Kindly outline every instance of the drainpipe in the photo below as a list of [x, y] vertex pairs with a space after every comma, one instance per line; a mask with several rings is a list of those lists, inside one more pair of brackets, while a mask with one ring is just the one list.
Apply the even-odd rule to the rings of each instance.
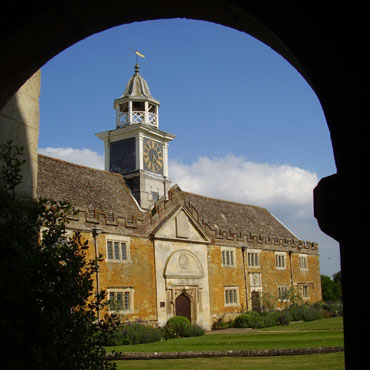
[[292, 256], [292, 251], [289, 251], [289, 255], [290, 269], [290, 274], [292, 290], [293, 303], [295, 303], [295, 299], [294, 284], [293, 273]]
[[[99, 270], [99, 265], [98, 260], [99, 256], [98, 251], [97, 237], [102, 231], [103, 230], [97, 227], [93, 227], [92, 229], [92, 233], [94, 240], [95, 257], [97, 265], [96, 274], [96, 296], [97, 298], [100, 293], [100, 289]], [[99, 322], [100, 320], [100, 313], [99, 304], [97, 307], [97, 316]]]
[[242, 247], [242, 253], [243, 267], [244, 275], [245, 285], [246, 303], [246, 311], [248, 311], [248, 297], [247, 280], [247, 275], [245, 263], [245, 252], [247, 249], [247, 247]]

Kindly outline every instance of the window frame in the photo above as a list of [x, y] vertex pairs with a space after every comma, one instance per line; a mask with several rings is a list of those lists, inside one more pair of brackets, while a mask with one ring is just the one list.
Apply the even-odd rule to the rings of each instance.
[[299, 266], [300, 270], [308, 271], [308, 256], [305, 254], [299, 254], [298, 258], [299, 262]]
[[[247, 267], [250, 268], [259, 268], [261, 267], [260, 256], [262, 252], [261, 250], [251, 249], [247, 249], [247, 259], [246, 257], [247, 263]], [[249, 263], [252, 262], [252, 264]]]
[[236, 267], [236, 248], [234, 247], [222, 247], [221, 250], [221, 261], [222, 267]]
[[287, 261], [286, 252], [275, 252], [275, 268], [279, 270], [285, 270], [287, 267]]
[[[114, 313], [121, 314], [134, 313], [134, 288], [107, 288], [108, 306], [108, 310], [110, 314]], [[112, 306], [112, 294], [116, 302], [118, 302], [118, 297], [122, 297], [120, 299], [121, 303], [119, 307]], [[128, 297], [128, 306], [126, 303], [126, 297]]]
[[[284, 302], [289, 301], [288, 290], [289, 290], [289, 286], [286, 284], [280, 284], [282, 285], [278, 285], [277, 290], [278, 288], [278, 299], [280, 302]], [[284, 294], [281, 294], [281, 291], [284, 290]]]
[[[129, 238], [125, 237], [117, 236], [107, 235], [105, 242], [105, 251], [106, 255], [105, 262], [122, 263], [127, 263], [131, 262], [130, 245]], [[109, 248], [109, 244], [111, 245]]]
[[306, 299], [310, 299], [309, 289], [309, 285], [307, 284], [305, 284], [301, 286], [301, 290], [302, 298], [308, 300]]
[[[238, 306], [240, 305], [239, 292], [239, 287], [231, 286], [226, 286], [228, 287], [224, 287], [224, 306], [227, 307], [234, 306]], [[230, 299], [231, 297], [231, 301]]]

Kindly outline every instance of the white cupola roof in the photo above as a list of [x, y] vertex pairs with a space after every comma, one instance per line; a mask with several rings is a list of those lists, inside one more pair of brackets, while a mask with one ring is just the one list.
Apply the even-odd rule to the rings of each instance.
[[124, 93], [122, 97], [125, 98], [131, 97], [132, 98], [137, 98], [139, 97], [153, 99], [148, 85], [145, 79], [140, 75], [139, 70], [139, 65], [137, 62], [135, 65], [135, 72], [134, 74], [128, 82], [125, 89]]
[[139, 64], [135, 63], [135, 72], [128, 82], [123, 95], [119, 98], [114, 100], [114, 108], [116, 111], [116, 127], [121, 128], [128, 125], [139, 124], [143, 124], [158, 128], [158, 110], [160, 102], [152, 97], [149, 87], [145, 79], [139, 74]]

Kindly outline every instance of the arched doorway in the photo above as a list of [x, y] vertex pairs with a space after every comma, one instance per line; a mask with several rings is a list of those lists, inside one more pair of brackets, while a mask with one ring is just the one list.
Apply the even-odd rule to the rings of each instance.
[[176, 298], [175, 303], [175, 308], [176, 316], [182, 316], [188, 318], [191, 323], [191, 303], [190, 299], [186, 294], [182, 293]]

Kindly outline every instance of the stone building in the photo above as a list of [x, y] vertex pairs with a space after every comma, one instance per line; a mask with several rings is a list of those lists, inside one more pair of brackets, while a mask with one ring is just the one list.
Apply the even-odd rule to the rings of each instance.
[[171, 187], [168, 175], [168, 143], [176, 137], [159, 129], [159, 101], [152, 97], [148, 85], [136, 65], [134, 75], [129, 81], [122, 97], [115, 100], [116, 122], [114, 129], [96, 135], [105, 142], [105, 171], [94, 169], [39, 155], [37, 195], [58, 200], [67, 199], [80, 213], [69, 220], [67, 235], [79, 230], [83, 239], [89, 241], [88, 257], [93, 259], [96, 253], [103, 255], [96, 288], [106, 290], [109, 301], [108, 311], [122, 314], [123, 319], [131, 321], [139, 320], [161, 325], [174, 315], [186, 316], [193, 322], [209, 329], [214, 321], [223, 315], [226, 319], [246, 310], [259, 310], [265, 307], [285, 307], [291, 292], [298, 293], [305, 302], [321, 301], [321, 292], [318, 244], [300, 240], [267, 210], [260, 207], [211, 198], [183, 191], [176, 185]]

